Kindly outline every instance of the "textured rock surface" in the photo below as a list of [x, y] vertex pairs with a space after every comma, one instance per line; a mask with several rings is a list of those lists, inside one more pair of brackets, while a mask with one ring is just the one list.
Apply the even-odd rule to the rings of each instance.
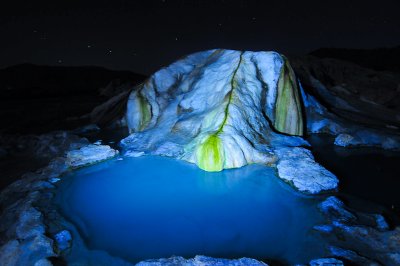
[[[71, 169], [70, 160], [66, 158], [66, 153], [77, 148], [84, 147], [88, 147], [88, 141], [65, 132], [56, 132], [45, 135], [21, 137], [21, 144], [27, 148], [20, 151], [26, 153], [31, 158], [42, 157], [47, 158], [51, 155], [55, 157], [49, 162], [47, 166], [38, 170], [34, 173], [26, 173], [18, 180], [14, 182], [1, 191], [0, 196], [0, 265], [52, 265], [48, 258], [60, 256], [58, 252], [69, 247], [71, 241], [69, 233], [58, 226], [56, 232], [48, 232], [47, 224], [45, 221], [49, 214], [44, 212], [56, 212], [48, 206], [43, 207], [43, 204], [49, 204], [52, 193], [50, 192], [54, 187], [51, 182], [56, 182], [62, 178], [62, 174]], [[93, 145], [89, 145], [88, 149], [92, 152], [98, 151], [101, 158], [105, 158], [107, 154], [115, 153], [116, 152], [108, 147]], [[47, 151], [51, 154], [43, 155], [37, 151]], [[90, 162], [96, 161], [99, 157], [95, 155]], [[83, 155], [82, 151], [78, 150], [78, 154]], [[50, 146], [45, 147], [41, 147], [41, 144]], [[90, 148], [92, 146], [96, 146], [96, 148]], [[13, 153], [19, 152], [14, 150]]]
[[367, 214], [361, 213], [354, 214], [347, 209], [343, 203], [337, 197], [329, 197], [320, 204], [320, 209], [328, 219], [329, 224], [320, 226], [314, 228], [324, 234], [329, 234], [333, 245], [330, 249], [331, 255], [336, 257], [343, 258], [359, 265], [400, 265], [400, 259], [399, 244], [400, 242], [400, 227], [397, 227], [392, 230], [389, 229], [383, 216], [374, 214], [372, 216], [375, 220], [374, 226], [364, 224], [359, 218]]
[[0, 134], [0, 145], [5, 151], [7, 155], [0, 159], [0, 171], [1, 175], [0, 182], [0, 189], [11, 183], [29, 171], [34, 171], [42, 167], [45, 167], [52, 159], [64, 156], [66, 151], [78, 149], [89, 144], [89, 141], [85, 138], [81, 138], [69, 132], [61, 131], [55, 131], [40, 135], [22, 135]]
[[273, 130], [292, 135], [303, 135], [303, 126], [300, 95], [294, 74], [287, 60], [276, 52], [244, 52], [225, 50], [211, 50], [191, 55], [157, 72], [138, 88], [132, 91], [128, 101], [126, 118], [128, 126], [133, 134], [122, 142], [124, 146], [130, 149], [150, 153], [177, 157], [196, 164], [201, 168], [208, 171], [219, 171], [223, 169], [240, 167], [250, 163], [270, 163], [275, 160], [270, 148], [266, 144], [271, 143], [271, 139], [280, 137]]
[[[32, 265], [38, 261], [54, 255], [53, 246], [53, 240], [49, 238], [45, 235], [45, 228], [42, 213], [32, 206], [39, 198], [40, 194], [37, 190], [48, 188], [45, 182], [41, 182], [37, 179], [35, 185], [31, 186], [24, 185], [30, 181], [28, 177], [25, 181], [21, 181], [10, 188], [2, 192], [0, 196], [2, 201], [2, 210], [0, 218], [1, 223], [0, 230], [1, 237], [0, 248], [0, 260], [3, 265]], [[28, 193], [26, 198], [21, 198], [17, 201], [19, 194]]]
[[185, 259], [181, 257], [175, 257], [142, 261], [135, 265], [140, 266], [197, 266], [246, 266], [265, 266], [268, 265], [262, 262], [253, 259], [248, 258], [234, 259], [231, 260], [229, 259], [214, 258], [203, 256], [197, 256], [191, 259]]
[[390, 126], [400, 128], [400, 91], [399, 89], [400, 79], [399, 75], [389, 72], [377, 71], [370, 69], [348, 62], [334, 59], [326, 58], [321, 59], [310, 56], [309, 57], [297, 58], [291, 59], [292, 65], [305, 88], [312, 93], [331, 111], [342, 118], [349, 119], [357, 123], [363, 123], [371, 126], [384, 128]]
[[330, 172], [320, 165], [315, 162], [313, 156], [309, 150], [298, 147], [291, 147], [289, 148], [283, 148], [276, 151], [280, 159], [277, 164], [278, 174], [283, 180], [292, 184], [301, 191], [313, 194], [323, 191], [336, 189], [339, 180]]
[[373, 146], [393, 150], [400, 149], [400, 135], [398, 130], [400, 125], [400, 79], [397, 73], [381, 72], [361, 67], [355, 64], [333, 59], [319, 59], [314, 57], [292, 58], [293, 66], [304, 88], [302, 93], [307, 119], [307, 130], [311, 133], [327, 133], [339, 136], [335, 144], [342, 146]]
[[71, 233], [67, 230], [63, 230], [54, 235], [54, 238], [56, 242], [57, 246], [57, 248], [61, 251], [68, 249], [71, 245], [72, 239]]
[[96, 163], [109, 159], [117, 155], [118, 151], [113, 149], [107, 145], [92, 145], [92, 144], [83, 147], [77, 150], [73, 150], [68, 152], [66, 158], [67, 156], [67, 165], [73, 168], [76, 168]]
[[309, 262], [310, 266], [343, 266], [344, 264], [343, 262], [337, 259], [333, 258], [322, 258], [320, 259], [316, 259]]
[[381, 148], [389, 150], [400, 150], [400, 137], [393, 135], [384, 134], [369, 130], [360, 130], [352, 134], [343, 133], [338, 135], [335, 139], [334, 144], [340, 146], [344, 147], [353, 146], [372, 146]]

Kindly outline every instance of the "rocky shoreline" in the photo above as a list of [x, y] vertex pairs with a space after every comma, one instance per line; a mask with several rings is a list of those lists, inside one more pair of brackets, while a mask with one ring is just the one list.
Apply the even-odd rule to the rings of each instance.
[[[47, 166], [38, 170], [34, 173], [28, 173], [2, 191], [0, 195], [1, 203], [0, 229], [1, 237], [0, 260], [6, 265], [57, 265], [57, 260], [63, 260], [64, 255], [72, 246], [76, 244], [80, 237], [76, 236], [77, 232], [71, 232], [66, 229], [64, 218], [49, 203], [53, 196], [55, 185], [66, 173], [74, 169], [115, 157], [119, 153], [106, 145], [84, 144], [87, 140], [67, 133], [63, 135], [70, 140], [73, 148], [81, 146], [79, 149], [66, 149], [63, 156], [52, 159]], [[330, 243], [328, 258], [312, 260], [309, 265], [323, 265], [324, 261], [329, 261], [342, 266], [345, 261], [365, 265], [395, 265], [400, 263], [400, 255], [397, 250], [400, 237], [400, 227], [391, 228], [380, 214], [357, 213], [347, 208], [340, 200], [334, 197], [329, 197], [320, 204], [320, 210], [326, 216], [328, 222], [314, 228]], [[140, 262], [138, 265], [265, 265], [265, 263], [250, 259], [231, 260], [210, 258], [199, 256], [188, 260], [178, 257]], [[104, 255], [111, 259], [119, 260], [122, 265], [130, 265], [129, 263]], [[97, 156], [85, 156], [89, 154]], [[79, 245], [83, 244], [81, 239]]]

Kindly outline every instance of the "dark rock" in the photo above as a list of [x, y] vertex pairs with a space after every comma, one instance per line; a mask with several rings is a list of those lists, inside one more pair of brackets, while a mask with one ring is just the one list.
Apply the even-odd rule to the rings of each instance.
[[72, 238], [71, 233], [67, 230], [62, 230], [54, 235], [54, 238], [56, 242], [58, 249], [58, 250], [63, 251], [69, 248], [71, 248], [70, 247], [72, 243]]
[[388, 129], [400, 129], [400, 75], [388, 72], [381, 72], [370, 69], [348, 62], [327, 58], [319, 58], [308, 56], [300, 58], [292, 58], [291, 63], [306, 92], [313, 95], [334, 114], [347, 120], [377, 128]]

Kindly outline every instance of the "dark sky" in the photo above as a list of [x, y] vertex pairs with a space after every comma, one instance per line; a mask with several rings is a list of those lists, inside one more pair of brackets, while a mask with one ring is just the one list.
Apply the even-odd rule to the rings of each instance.
[[321, 47], [370, 48], [395, 46], [400, 44], [400, 8], [397, 0], [363, 1], [331, 1], [327, 0], [311, 1], [227, 1], [174, 0], [140, 1], [116, 0], [78, 1], [70, 0], [62, 1], [54, 0], [50, 1], [32, 0], [26, 1], [15, 0], [0, 4], [0, 67], [26, 62], [39, 64], [60, 65], [95, 65], [115, 69], [121, 69], [148, 74], [188, 53], [214, 48], [226, 48], [244, 50], [275, 50], [287, 54], [302, 54]]

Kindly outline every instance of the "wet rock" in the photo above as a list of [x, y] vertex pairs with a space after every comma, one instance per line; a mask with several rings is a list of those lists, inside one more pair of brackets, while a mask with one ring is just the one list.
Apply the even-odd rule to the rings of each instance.
[[199, 255], [191, 259], [185, 259], [182, 257], [175, 257], [142, 261], [135, 265], [140, 266], [197, 266], [222, 266], [226, 265], [233, 266], [264, 266], [268, 265], [262, 262], [252, 259], [248, 258], [234, 259], [227, 259], [213, 258]]
[[140, 152], [131, 150], [127, 151], [124, 155], [128, 157], [139, 157], [145, 155], [145, 153], [141, 151]]
[[67, 230], [63, 230], [54, 235], [54, 238], [56, 242], [58, 249], [58, 250], [63, 251], [69, 248], [71, 248], [70, 247], [72, 243], [72, 237], [69, 231]]
[[310, 151], [304, 148], [296, 147], [292, 148], [282, 148], [275, 151], [280, 159], [277, 164], [278, 174], [280, 178], [291, 184], [296, 188], [301, 191], [313, 194], [336, 189], [339, 181], [336, 176], [320, 165], [316, 163], [313, 156]]
[[374, 214], [373, 217], [374, 215], [376, 226], [376, 228], [380, 230], [384, 231], [389, 229], [389, 226], [385, 219], [382, 215], [378, 214]]
[[19, 242], [16, 240], [11, 240], [0, 247], [0, 261], [5, 265], [10, 266], [14, 265], [18, 265], [18, 259], [20, 256], [21, 252], [19, 248]]
[[377, 262], [362, 256], [353, 251], [344, 249], [337, 247], [333, 247], [333, 246], [329, 248], [329, 249], [332, 255], [341, 258], [352, 262], [358, 265], [373, 266], [380, 266], [381, 264]]
[[348, 225], [340, 223], [335, 223], [335, 228], [336, 234], [341, 236], [346, 242], [339, 242], [344, 248], [353, 249], [362, 256], [379, 262], [385, 265], [400, 265], [400, 259], [399, 244], [400, 238], [400, 228], [396, 228], [393, 230], [383, 232], [374, 228], [356, 225]]
[[328, 224], [326, 225], [317, 225], [312, 228], [320, 232], [327, 233], [331, 233], [333, 230], [333, 226]]
[[53, 266], [53, 264], [47, 259], [42, 259], [38, 260], [37, 262], [35, 262], [34, 266]]
[[39, 235], [44, 234], [45, 230], [44, 226], [42, 222], [42, 214], [34, 208], [33, 207], [21, 212], [19, 215], [19, 219], [16, 228], [16, 236], [20, 239], [25, 239]]
[[343, 262], [337, 259], [333, 258], [321, 258], [319, 259], [315, 259], [311, 261], [310, 261], [309, 265], [312, 266], [343, 266], [344, 264]]
[[[323, 233], [329, 233], [329, 237], [334, 237], [335, 246], [330, 247], [330, 252], [332, 256], [343, 258], [359, 265], [400, 265], [400, 254], [399, 250], [400, 244], [400, 227], [397, 227], [393, 230], [389, 230], [386, 222], [382, 216], [377, 214], [372, 215], [375, 220], [374, 225], [370, 225], [362, 224], [359, 218], [349, 211], [341, 201], [335, 197], [329, 197], [319, 205], [320, 209], [331, 222], [329, 225], [325, 225], [313, 228]], [[325, 226], [329, 226], [329, 230], [323, 230]], [[362, 217], [371, 216], [366, 214], [361, 214]]]
[[[40, 206], [44, 206], [42, 202], [48, 202], [52, 195], [49, 191], [55, 187], [47, 180], [58, 180], [63, 173], [69, 169], [68, 159], [64, 157], [57, 157], [52, 159], [47, 166], [33, 173], [24, 174], [21, 178], [8, 186], [0, 192], [0, 257], [1, 265], [52, 265], [46, 258], [56, 256], [54, 249], [53, 240], [47, 237], [46, 227], [44, 223], [44, 216]], [[54, 141], [56, 142], [53, 155], [59, 154], [63, 155], [72, 148], [79, 148], [88, 140], [72, 137], [67, 133], [63, 132], [55, 133], [50, 136], [38, 137], [38, 141], [31, 142], [31, 139], [26, 143], [48, 143]], [[61, 232], [57, 237], [59, 241], [57, 246], [61, 249], [69, 245], [68, 232]], [[114, 154], [117, 152], [112, 149], [112, 152], [108, 146], [96, 150], [105, 158], [108, 151]], [[49, 210], [47, 205], [44, 209]], [[36, 156], [34, 152], [31, 156]], [[93, 157], [91, 161], [96, 161]], [[103, 155], [99, 152], [103, 151]]]
[[319, 204], [319, 207], [322, 212], [331, 220], [336, 221], [344, 221], [349, 222], [354, 221], [356, 220], [356, 216], [352, 214], [352, 213], [345, 209], [345, 207], [344, 203], [337, 198], [333, 196], [329, 196], [326, 200]]
[[400, 137], [398, 136], [380, 133], [370, 130], [362, 130], [356, 131], [353, 135], [347, 134], [339, 134], [336, 138], [334, 142], [335, 145], [346, 147], [349, 146], [372, 146], [381, 148], [389, 150], [396, 150], [400, 149]]
[[9, 266], [30, 265], [34, 265], [39, 261], [55, 255], [52, 248], [52, 241], [48, 238], [43, 235], [36, 235], [33, 239], [19, 240], [12, 240], [0, 247], [0, 260], [2, 265]]
[[348, 134], [339, 134], [335, 139], [334, 143], [335, 145], [344, 147], [349, 146], [351, 142], [354, 138], [354, 137]]
[[118, 153], [118, 151], [113, 149], [107, 145], [87, 145], [77, 150], [73, 150], [68, 152], [66, 158], [66, 162], [69, 167], [76, 168], [89, 165], [96, 163], [115, 157]]

